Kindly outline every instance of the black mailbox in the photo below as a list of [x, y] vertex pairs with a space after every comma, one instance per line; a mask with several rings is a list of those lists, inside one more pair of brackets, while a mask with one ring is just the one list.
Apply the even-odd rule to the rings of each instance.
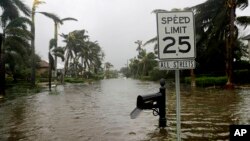
[[160, 80], [160, 86], [161, 84], [160, 90], [158, 93], [145, 95], [139, 95], [137, 98], [136, 108], [132, 111], [130, 115], [131, 119], [133, 119], [137, 117], [142, 110], [153, 110], [153, 115], [158, 116], [159, 114], [159, 127], [166, 127], [166, 120], [165, 116], [166, 112], [165, 109], [166, 105], [165, 86], [165, 80], [163, 79]]
[[159, 106], [160, 101], [159, 101], [162, 95], [161, 93], [155, 93], [157, 94], [142, 95], [144, 96], [139, 95], [137, 98], [137, 108], [144, 110], [145, 109], [149, 109], [158, 108]]

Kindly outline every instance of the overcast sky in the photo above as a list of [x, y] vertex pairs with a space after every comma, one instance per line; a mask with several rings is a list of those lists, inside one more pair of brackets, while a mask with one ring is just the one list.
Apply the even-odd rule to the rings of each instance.
[[[136, 49], [137, 45], [133, 42], [137, 40], [142, 40], [144, 42], [156, 36], [157, 32], [156, 25], [156, 15], [151, 13], [155, 9], [163, 9], [170, 10], [174, 8], [180, 8], [189, 7], [206, 1], [204, 0], [133, 0], [43, 0], [47, 3], [40, 5], [37, 9], [37, 11], [41, 11], [50, 12], [58, 15], [60, 18], [71, 17], [78, 19], [78, 22], [72, 21], [65, 21], [63, 25], [59, 28], [59, 33], [64, 33], [66, 34], [74, 30], [79, 30], [83, 29], [87, 30], [91, 41], [98, 41], [100, 45], [105, 53], [105, 61], [108, 61], [112, 63], [116, 69], [125, 66], [127, 60], [137, 55]], [[48, 60], [47, 56], [49, 40], [53, 37], [54, 30], [53, 21], [41, 15], [37, 14], [36, 17], [36, 53], [40, 55], [43, 59]], [[250, 13], [250, 9], [249, 7], [242, 12], [236, 12], [240, 15], [246, 15]], [[27, 5], [32, 6], [33, 0], [23, 0]], [[61, 38], [59, 38], [59, 45], [64, 46], [65, 44], [61, 42]], [[148, 46], [144, 47], [152, 51], [153, 46]]]

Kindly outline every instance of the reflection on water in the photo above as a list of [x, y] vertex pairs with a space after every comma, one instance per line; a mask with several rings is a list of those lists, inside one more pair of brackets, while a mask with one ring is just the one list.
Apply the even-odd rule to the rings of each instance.
[[[136, 99], [137, 95], [154, 93], [158, 91], [160, 86], [158, 83], [149, 82], [145, 82], [129, 79], [112, 79], [110, 80], [104, 80], [90, 84], [68, 84], [64, 86], [59, 86], [54, 93], [43, 92], [33, 96], [23, 97], [10, 101], [5, 102], [0, 104], [0, 140], [26, 140], [31, 141], [36, 140], [71, 141], [133, 141], [138, 140], [147, 141], [176, 140], [175, 90], [169, 86], [167, 92], [167, 129], [158, 129], [158, 117], [153, 116], [151, 111], [146, 111], [140, 114], [138, 118], [131, 120], [129, 116], [130, 112], [135, 108]], [[181, 113], [182, 139], [191, 141], [204, 140], [229, 140], [229, 124], [250, 124], [250, 90], [240, 90], [230, 91], [211, 89], [199, 89], [191, 90], [189, 87], [181, 86]]]

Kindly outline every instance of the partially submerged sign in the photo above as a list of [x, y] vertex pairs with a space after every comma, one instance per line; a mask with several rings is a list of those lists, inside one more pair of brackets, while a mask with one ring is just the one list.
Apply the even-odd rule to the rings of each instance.
[[195, 58], [195, 42], [194, 17], [193, 12], [189, 11], [191, 12], [163, 12], [157, 13], [157, 24], [158, 40], [159, 54], [158, 52], [159, 58], [160, 60], [171, 59], [178, 59]]

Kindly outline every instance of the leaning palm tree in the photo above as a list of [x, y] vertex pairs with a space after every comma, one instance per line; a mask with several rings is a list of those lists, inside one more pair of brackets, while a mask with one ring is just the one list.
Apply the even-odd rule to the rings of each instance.
[[[61, 19], [56, 15], [52, 13], [44, 12], [37, 12], [40, 13], [53, 20], [54, 22], [54, 34], [55, 44], [55, 48], [59, 47], [58, 46], [57, 44], [58, 40], [58, 29], [60, 24], [62, 25], [64, 21], [71, 21], [69, 20], [73, 21], [77, 21], [77, 19], [70, 17], [65, 18]], [[57, 58], [55, 55], [55, 65], [54, 63], [55, 67], [55, 71], [57, 68]], [[56, 72], [55, 75], [56, 77]]]
[[27, 5], [25, 5], [22, 1], [18, 0], [1, 0], [0, 2], [0, 6], [2, 10], [1, 12], [2, 12], [0, 16], [0, 25], [2, 28], [3, 33], [0, 33], [0, 95], [5, 95], [5, 70], [4, 51], [4, 43], [6, 36], [6, 28], [8, 23], [9, 23], [16, 18], [19, 17], [20, 13], [19, 14], [20, 10], [24, 15], [29, 16], [30, 14], [30, 10]]
[[36, 79], [35, 81], [36, 77], [35, 79], [36, 73], [36, 69], [35, 54], [35, 15], [37, 7], [41, 4], [45, 3], [44, 1], [40, 0], [34, 0], [33, 3], [31, 16], [32, 20], [31, 32], [33, 35], [33, 39], [31, 41], [31, 57], [32, 63], [31, 67], [32, 65], [31, 70], [31, 85], [34, 86], [35, 86], [35, 83]]

